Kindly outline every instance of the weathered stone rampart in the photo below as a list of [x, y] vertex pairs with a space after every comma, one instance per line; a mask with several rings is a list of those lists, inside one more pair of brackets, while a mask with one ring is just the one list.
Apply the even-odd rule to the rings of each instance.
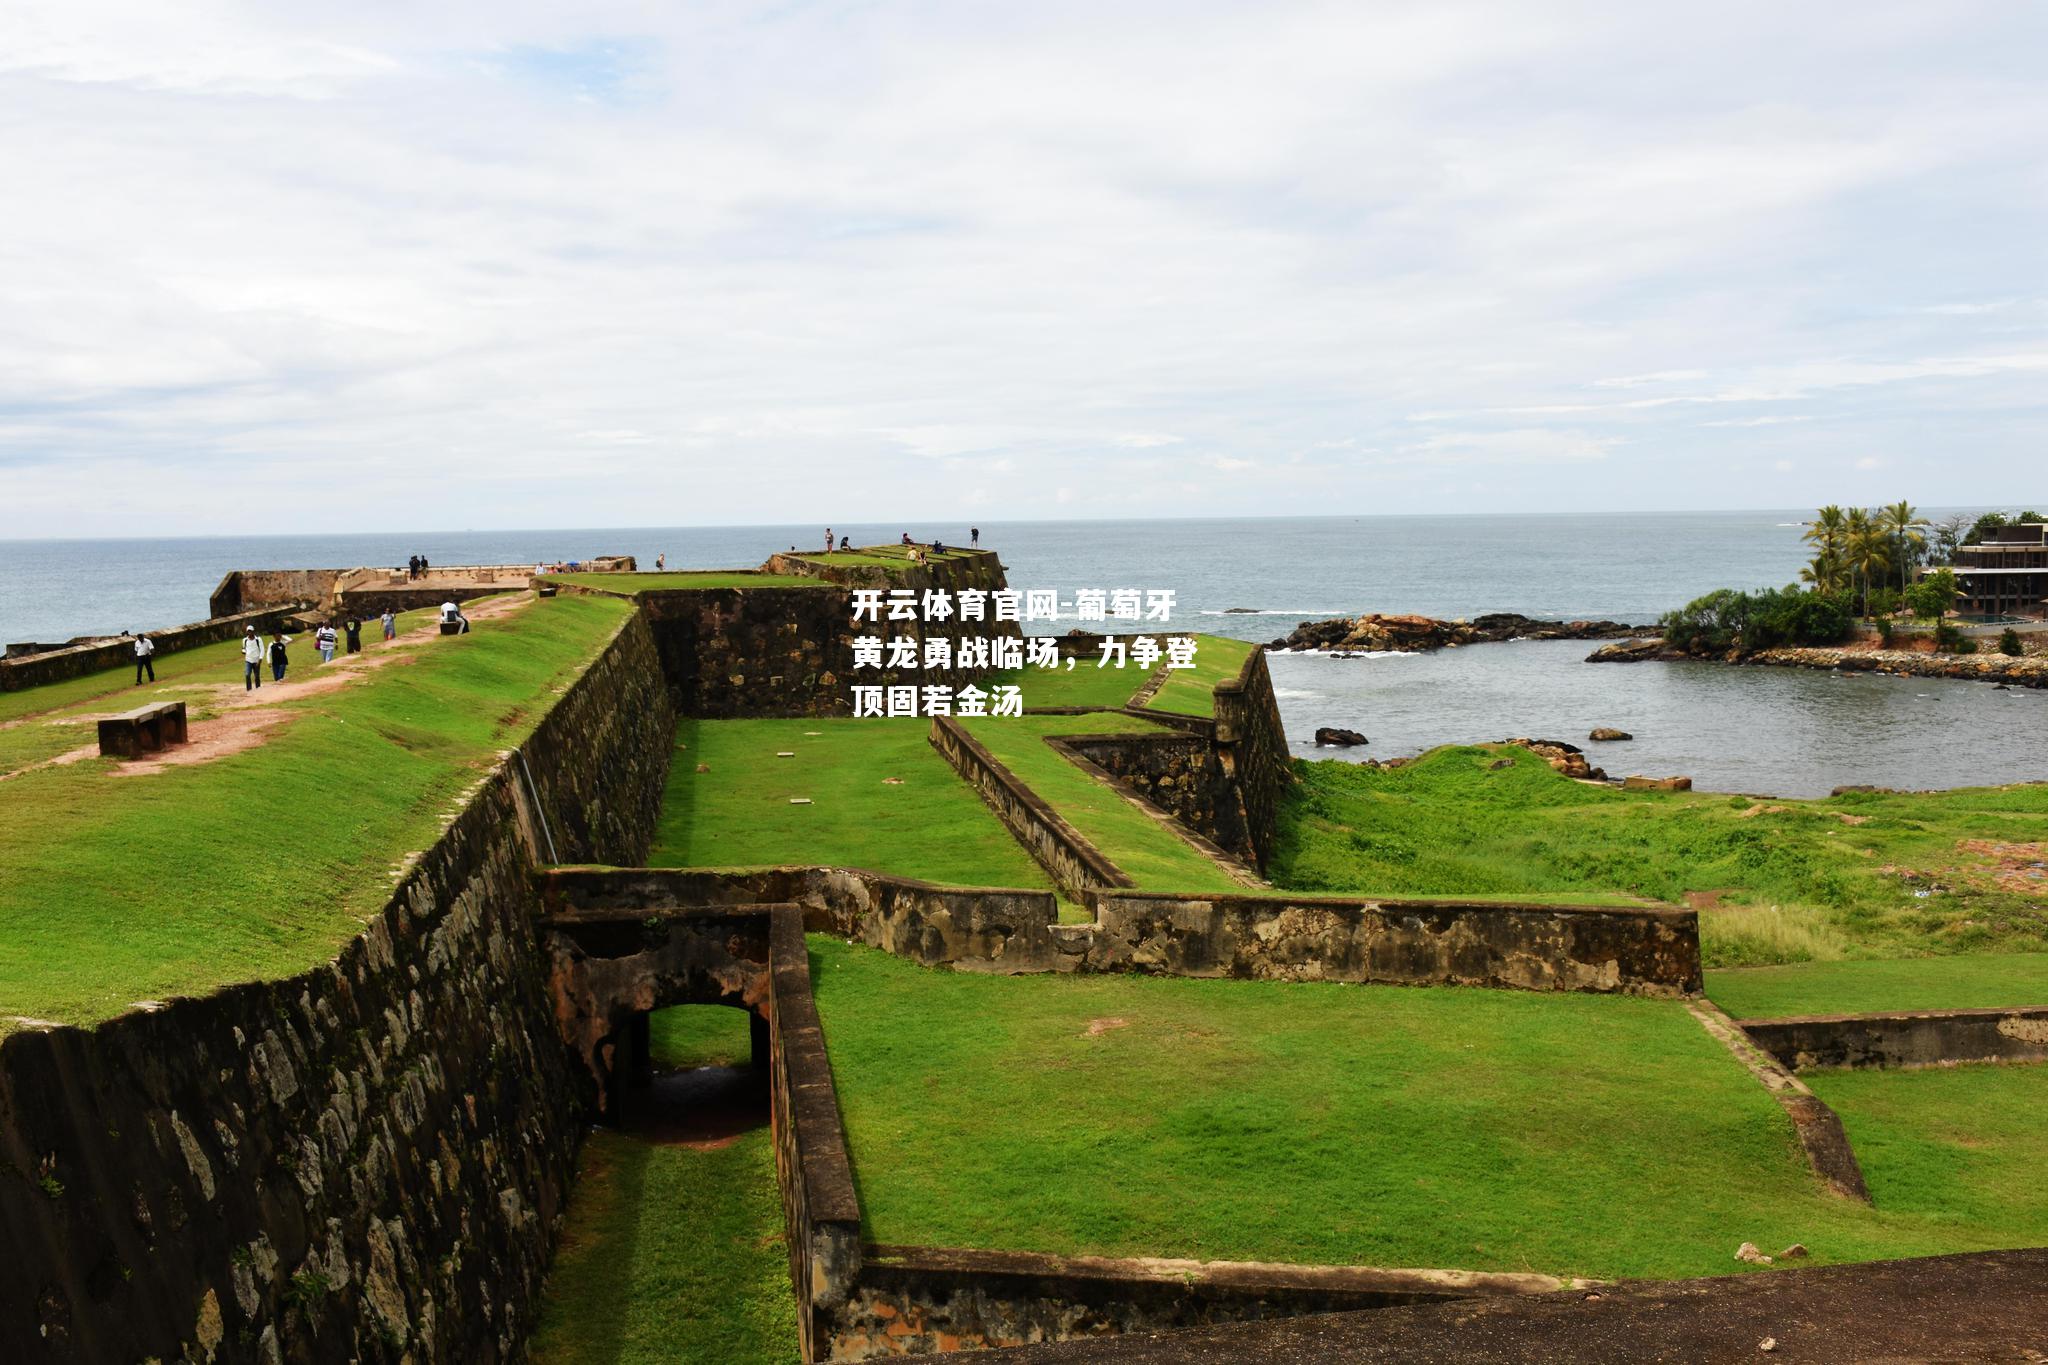
[[[0, 1040], [0, 1360], [13, 1362], [207, 1359], [302, 1362], [514, 1360], [529, 1326], [581, 1131], [574, 1079], [554, 1025], [531, 871], [553, 845], [563, 857], [644, 859], [666, 771], [672, 722], [644, 623], [632, 619], [541, 721], [526, 745], [487, 771], [433, 845], [411, 861], [385, 907], [331, 961], [286, 978], [136, 1009], [95, 1027], [29, 1027]], [[576, 810], [602, 791], [600, 813], [585, 820]]]
[[675, 907], [743, 905], [767, 900], [799, 905], [811, 929], [861, 941], [928, 966], [1006, 973], [1069, 971], [1400, 984], [1453, 984], [1531, 990], [1565, 990], [1675, 997], [1700, 990], [1696, 912], [1670, 907], [1577, 907], [1274, 895], [1182, 896], [1117, 889], [1090, 892], [1098, 917], [1093, 924], [1058, 924], [1055, 899], [1046, 892], [946, 888], [860, 869], [793, 866], [736, 871], [564, 867], [547, 873], [545, 896], [552, 913], [657, 915]]
[[2029, 1008], [1941, 1010], [1818, 1016], [1736, 1021], [1747, 1036], [1789, 1070], [1797, 1071], [1820, 1067], [1915, 1067], [1977, 1062], [2032, 1062], [2048, 1060], [2048, 1006]]
[[[0, 659], [0, 692], [23, 690], [107, 670], [134, 666], [134, 638], [125, 636], [69, 647]], [[159, 656], [239, 637], [250, 624], [266, 634], [280, 628], [293, 611], [289, 606], [256, 610], [163, 630], [143, 632], [156, 643]]]
[[1097, 888], [1130, 886], [1134, 882], [1077, 830], [997, 759], [957, 721], [949, 717], [934, 717], [929, 738], [940, 754], [980, 795], [1002, 822], [1049, 874], [1057, 887], [1073, 899], [1084, 900]]

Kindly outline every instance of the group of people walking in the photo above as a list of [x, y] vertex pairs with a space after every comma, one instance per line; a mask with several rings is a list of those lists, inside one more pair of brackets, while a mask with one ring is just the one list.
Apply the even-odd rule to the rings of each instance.
[[[267, 640], [252, 625], [245, 628], [241, 651], [245, 666], [244, 673], [245, 691], [261, 687], [263, 680], [263, 666], [268, 663], [273, 683], [285, 681], [290, 661], [289, 648], [294, 638], [279, 630]], [[349, 654], [361, 653], [364, 622], [350, 615], [337, 627], [332, 620], [324, 620], [314, 631], [314, 644], [324, 663], [331, 662], [339, 647]], [[397, 633], [397, 616], [388, 608], [378, 618], [384, 641], [394, 640]], [[142, 636], [138, 642], [138, 684], [146, 658], [140, 644], [148, 638]]]

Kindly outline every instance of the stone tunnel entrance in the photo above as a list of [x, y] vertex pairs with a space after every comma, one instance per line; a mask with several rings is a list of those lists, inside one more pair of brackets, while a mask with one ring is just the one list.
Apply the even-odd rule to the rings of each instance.
[[656, 1141], [712, 1140], [767, 1123], [769, 1090], [769, 1033], [766, 1020], [752, 1008], [722, 1004], [682, 1004], [629, 1014], [618, 1033], [599, 1045], [611, 1051], [604, 1117], [613, 1125]]

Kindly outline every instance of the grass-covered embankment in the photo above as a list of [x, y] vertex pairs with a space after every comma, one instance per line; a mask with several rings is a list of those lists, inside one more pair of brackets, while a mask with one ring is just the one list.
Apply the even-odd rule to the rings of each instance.
[[1634, 793], [1565, 779], [1525, 750], [1480, 746], [1439, 749], [1399, 768], [1375, 769], [1338, 762], [1300, 762], [1271, 872], [1279, 884], [1302, 890], [1420, 894], [1624, 893], [1677, 902], [1691, 892], [1718, 904], [1700, 915], [1708, 966], [2048, 950], [2048, 879], [2040, 837], [2048, 819], [2048, 784], [1915, 795], [1859, 793], [1818, 801], [1764, 799], [1699, 793]]
[[1044, 742], [1055, 735], [1160, 733], [1158, 725], [1114, 712], [1074, 715], [971, 720], [964, 723], [976, 740], [1145, 890], [1243, 892], [1245, 888], [1162, 821], [1140, 808], [1117, 787], [1091, 776]]
[[1970, 1215], [1904, 1201], [1871, 1209], [1827, 1194], [1802, 1157], [1788, 1119], [1761, 1086], [1675, 1002], [1501, 991], [1093, 976], [996, 977], [928, 971], [868, 948], [812, 937], [812, 969], [869, 1237], [875, 1241], [1097, 1254], [1515, 1270], [1598, 1276], [1680, 1276], [1734, 1273], [1733, 1250], [1744, 1240], [1772, 1249], [1803, 1241], [1819, 1263], [2039, 1243], [2048, 1233], [2039, 1199], [1999, 1204], [2018, 1164], [1958, 1171]]
[[1145, 704], [1147, 708], [1182, 714], [1209, 717], [1214, 715], [1213, 689], [1218, 682], [1237, 677], [1251, 653], [1260, 647], [1248, 642], [1210, 635], [1198, 635], [1193, 669], [1169, 670], [1165, 682]]
[[738, 570], [705, 570], [696, 571], [634, 572], [585, 572], [548, 574], [541, 577], [544, 583], [564, 584], [635, 595], [645, 592], [757, 587], [830, 587], [820, 580], [801, 576], [772, 574]]
[[920, 718], [683, 720], [650, 861], [653, 866], [736, 867], [793, 864], [849, 866], [945, 884], [1049, 889], [1046, 874], [929, 743], [930, 722]]
[[[0, 1015], [89, 1024], [135, 1003], [297, 972], [332, 955], [389, 896], [401, 858], [433, 843], [456, 796], [537, 723], [550, 701], [620, 627], [632, 607], [616, 599], [579, 597], [532, 604], [491, 621], [472, 634], [396, 646], [406, 655], [335, 690], [279, 702], [283, 723], [255, 748], [142, 776], [115, 776], [111, 759], [34, 769], [0, 783]], [[296, 669], [309, 666], [301, 641]]]
[[2031, 1230], [2026, 1245], [2039, 1245], [2048, 1232], [2048, 1185], [2039, 1175], [2048, 1165], [2048, 1066], [1981, 1064], [1899, 1070], [1825, 1070], [1802, 1073], [1811, 1088], [1841, 1116], [1877, 1207], [1934, 1223], [1965, 1227]]
[[1705, 984], [1708, 995], [1733, 1016], [1744, 1019], [1782, 1018], [1797, 1015], [2048, 1005], [2048, 954], [1974, 954], [1887, 960], [1828, 961], [1708, 971]]

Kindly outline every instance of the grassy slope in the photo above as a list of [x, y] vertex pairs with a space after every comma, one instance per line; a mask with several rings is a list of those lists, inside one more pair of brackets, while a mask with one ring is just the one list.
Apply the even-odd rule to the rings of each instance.
[[1707, 972], [1706, 993], [1734, 1017], [1757, 1019], [1821, 1013], [1850, 1013], [1921, 1009], [1989, 1008], [2019, 1005], [2048, 1005], [2048, 954], [1976, 954], [1886, 961], [1821, 962]]
[[122, 1011], [129, 1003], [296, 972], [331, 955], [389, 895], [395, 864], [436, 837], [452, 800], [502, 750], [532, 729], [544, 698], [574, 676], [631, 611], [621, 600], [578, 597], [534, 604], [473, 635], [406, 646], [414, 658], [375, 670], [343, 690], [282, 704], [295, 718], [258, 748], [145, 776], [115, 777], [108, 759], [28, 772], [0, 784], [0, 1014], [87, 1023]]
[[[838, 719], [683, 720], [650, 862], [656, 865], [725, 867], [809, 863], [855, 866], [942, 883], [1035, 888], [1050, 887], [1046, 875], [929, 743], [927, 720]], [[789, 805], [792, 796], [811, 797], [810, 806]], [[794, 751], [794, 758], [777, 758], [778, 751]]]
[[707, 570], [633, 573], [566, 573], [545, 575], [543, 581], [583, 586], [610, 591], [636, 594], [649, 591], [744, 587], [828, 587], [816, 579], [790, 575], [777, 575], [734, 570]]
[[2039, 1176], [2048, 1165], [2048, 1066], [1973, 1065], [1900, 1071], [1832, 1070], [1805, 1074], [1813, 1089], [1841, 1115], [1877, 1206], [1955, 1229], [2031, 1229], [2026, 1244], [2039, 1245], [2048, 1233], [2048, 1185]]
[[1189, 715], [1210, 716], [1214, 714], [1213, 689], [1217, 682], [1236, 677], [1256, 646], [1248, 642], [1210, 635], [1199, 635], [1194, 669], [1170, 671], [1166, 682], [1146, 704], [1149, 708]]
[[1245, 890], [1186, 841], [1134, 805], [1115, 788], [1090, 776], [1043, 742], [1048, 735], [1147, 733], [1159, 728], [1134, 717], [1107, 713], [1072, 716], [1033, 716], [965, 721], [972, 735], [1143, 888], [1182, 891], [1240, 891]]
[[611, 1130], [595, 1129], [587, 1141], [530, 1353], [537, 1365], [669, 1365], [673, 1362], [730, 1362], [734, 1365], [765, 1365], [798, 1360], [796, 1311], [789, 1281], [771, 1133], [766, 1126], [744, 1134], [729, 1146], [706, 1150], [656, 1145]]
[[1032, 667], [1004, 671], [992, 681], [998, 685], [1020, 686], [1026, 708], [1071, 707], [1092, 707], [1112, 709], [1123, 707], [1149, 676], [1148, 671], [1135, 668], [1097, 667], [1092, 660], [1079, 660], [1070, 668], [1051, 669]]
[[[1568, 781], [1526, 752], [1469, 747], [1442, 749], [1400, 769], [1376, 770], [1339, 762], [1300, 763], [1273, 871], [1277, 882], [1301, 889], [1513, 895], [1533, 891], [1621, 892], [1677, 901], [1686, 892], [1725, 891], [1727, 908], [1702, 914], [1702, 933], [1709, 966], [1758, 965], [1776, 961], [2048, 949], [2048, 910], [2043, 893], [1999, 884], [1991, 861], [1958, 845], [1963, 839], [2010, 841], [2038, 838], [2048, 811], [2048, 784], [1917, 796], [1854, 794], [1823, 801], [1769, 800], [1706, 794], [1633, 793]], [[1511, 768], [1490, 770], [1500, 756], [1514, 759]]]
[[[1819, 1262], [2039, 1243], [2048, 1233], [2040, 1200], [2001, 1205], [1996, 1174], [1958, 1173], [1979, 1211], [1968, 1223], [1909, 1202], [1872, 1211], [1825, 1194], [1798, 1153], [1791, 1127], [1770, 1097], [1676, 1003], [1589, 996], [1120, 977], [994, 977], [928, 971], [872, 950], [813, 937], [813, 970], [870, 1238], [885, 1241], [1089, 1253], [1665, 1276], [1734, 1273], [1736, 1245], [1805, 1243]], [[1093, 1019], [1121, 1023], [1089, 1037]]]

